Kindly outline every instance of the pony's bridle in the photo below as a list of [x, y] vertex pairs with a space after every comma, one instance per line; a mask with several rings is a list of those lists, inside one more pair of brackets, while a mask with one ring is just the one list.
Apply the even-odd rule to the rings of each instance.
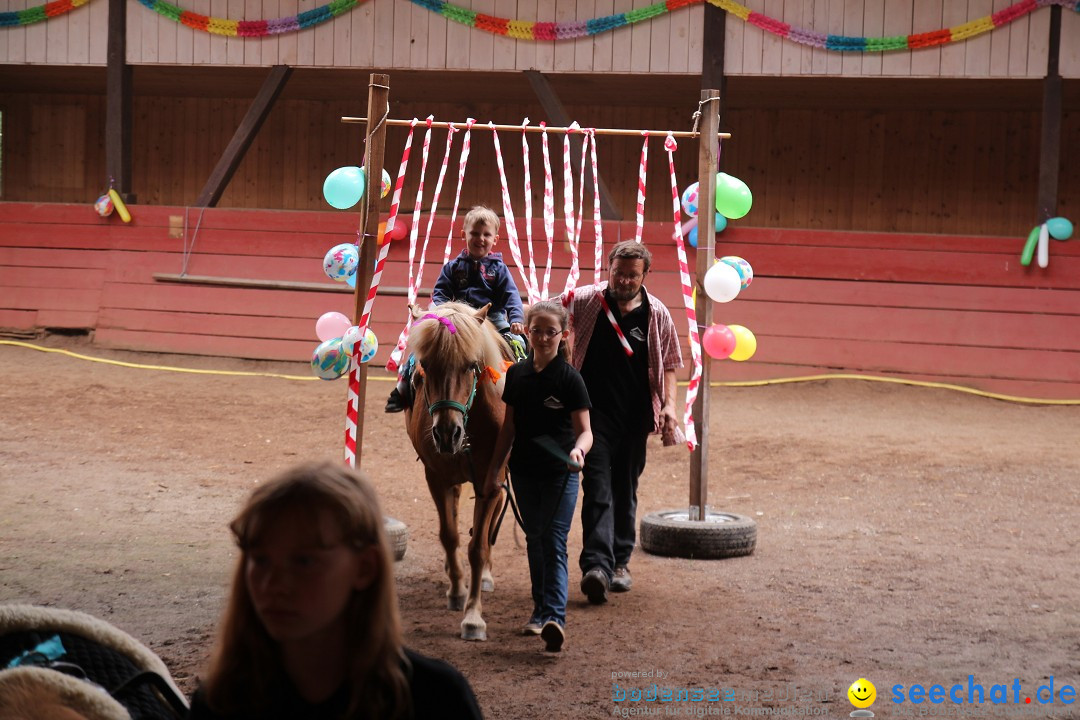
[[[437, 400], [429, 404], [428, 408], [429, 416], [433, 416], [435, 411], [444, 408], [448, 408], [462, 413], [462, 427], [466, 426], [468, 421], [468, 413], [472, 406], [476, 396], [478, 381], [482, 371], [476, 362], [471, 366], [472, 376], [472, 384], [468, 398], [465, 404], [460, 403], [454, 400], [446, 399]], [[428, 384], [425, 383], [424, 391], [426, 397], [428, 393]]]

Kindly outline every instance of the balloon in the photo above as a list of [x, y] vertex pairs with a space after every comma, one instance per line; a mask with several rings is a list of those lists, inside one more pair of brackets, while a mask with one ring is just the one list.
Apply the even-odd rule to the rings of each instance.
[[1045, 222], [1040, 228], [1040, 232], [1037, 250], [1037, 263], [1040, 268], [1047, 268], [1049, 259], [1049, 232]]
[[737, 296], [741, 288], [741, 279], [738, 272], [731, 266], [722, 262], [718, 262], [709, 269], [704, 278], [704, 288], [708, 296], [716, 302], [724, 303], [729, 302]]
[[98, 198], [94, 205], [95, 210], [100, 217], [107, 217], [112, 214], [114, 210], [114, 206], [110, 196], [107, 193]]
[[348, 209], [357, 204], [363, 195], [365, 184], [363, 172], [361, 168], [353, 166], [347, 166], [336, 169], [329, 174], [324, 181], [323, 190], [324, 197], [329, 204], [338, 209]]
[[384, 168], [382, 172], [382, 181], [381, 192], [380, 197], [385, 198], [389, 193], [391, 189], [391, 178], [389, 174], [385, 168]]
[[386, 222], [380, 222], [378, 226], [377, 237], [377, 246], [382, 246], [386, 241], [385, 231], [386, 229]]
[[1063, 217], [1055, 217], [1047, 220], [1045, 224], [1048, 230], [1049, 235], [1057, 240], [1063, 241], [1067, 240], [1072, 236], [1074, 228], [1072, 222]]
[[738, 272], [741, 281], [741, 285], [740, 289], [744, 290], [753, 282], [753, 272], [752, 268], [748, 262], [742, 258], [737, 256], [727, 256], [720, 258], [720, 262], [730, 265]]
[[368, 328], [360, 345], [360, 363], [368, 363], [375, 355], [378, 349], [378, 340], [372, 330]]
[[732, 219], [737, 219], [747, 215], [752, 205], [752, 195], [748, 187], [742, 180], [721, 172], [717, 176], [716, 181], [717, 185], [716, 194], [716, 210], [726, 217]]
[[341, 338], [335, 337], [320, 344], [313, 353], [311, 363], [313, 373], [318, 377], [325, 380], [334, 380], [345, 374], [349, 367], [349, 357], [343, 351]]
[[357, 247], [352, 243], [344, 243], [333, 247], [324, 255], [323, 270], [330, 279], [338, 281], [345, 281], [349, 275], [354, 274], [359, 261], [359, 255]]
[[122, 221], [126, 223], [130, 222], [132, 218], [126, 206], [118, 192], [114, 189], [110, 187], [108, 194], [113, 203], [117, 213], [120, 215]]
[[346, 316], [339, 312], [332, 311], [323, 314], [316, 322], [316, 334], [319, 339], [324, 342], [334, 338], [341, 338], [345, 332], [352, 324]]
[[728, 223], [728, 219], [723, 215], [718, 212], [715, 215], [715, 232], [719, 233], [726, 229]]
[[357, 279], [357, 273], [355, 272], [349, 275], [348, 275], [345, 281], [349, 287], [354, 288], [356, 287]]
[[737, 361], [745, 361], [755, 354], [757, 347], [757, 340], [753, 333], [748, 329], [743, 326], [737, 325], [730, 325], [729, 328], [734, 334], [736, 341], [735, 350], [730, 354], [730, 359]]
[[406, 224], [402, 221], [398, 220], [389, 232], [389, 236], [391, 240], [403, 240], [408, 234], [409, 230]]
[[730, 328], [722, 324], [714, 324], [705, 330], [702, 340], [703, 347], [708, 354], [715, 359], [721, 360], [730, 356], [736, 347], [736, 337]]
[[698, 244], [698, 228], [696, 225], [690, 229], [687, 236], [687, 240], [689, 244], [692, 248], [697, 248]]
[[1038, 242], [1042, 226], [1036, 225], [1030, 232], [1021, 255], [1021, 266], [1029, 266], [1033, 258]]
[[694, 217], [698, 215], [699, 195], [699, 182], [694, 182], [684, 190], [681, 201], [684, 214], [690, 217]]

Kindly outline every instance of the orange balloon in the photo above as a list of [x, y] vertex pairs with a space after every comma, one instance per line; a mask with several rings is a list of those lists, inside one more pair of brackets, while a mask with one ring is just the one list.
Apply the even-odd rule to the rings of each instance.
[[386, 222], [380, 222], [378, 226], [377, 245], [380, 246], [385, 243], [385, 234]]

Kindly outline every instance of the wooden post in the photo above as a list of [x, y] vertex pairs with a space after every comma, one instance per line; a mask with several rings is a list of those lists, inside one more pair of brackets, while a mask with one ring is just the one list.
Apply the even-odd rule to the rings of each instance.
[[133, 204], [137, 200], [132, 192], [132, 67], [126, 63], [126, 0], [108, 0], [108, 27], [106, 83], [107, 87], [106, 106], [106, 135], [105, 140], [106, 172], [112, 185], [126, 203]]
[[1040, 160], [1039, 164], [1037, 222], [1041, 224], [1057, 214], [1059, 184], [1062, 118], [1062, 78], [1059, 72], [1059, 62], [1061, 31], [1061, 6], [1052, 6], [1051, 11], [1047, 72], [1044, 83], [1040, 145]]
[[[371, 285], [377, 253], [377, 242], [386, 133], [386, 125], [380, 120], [388, 117], [389, 76], [385, 74], [370, 74], [368, 104], [364, 163], [366, 186], [361, 212], [360, 228], [361, 236], [359, 251], [360, 256], [354, 299], [353, 325], [359, 324]], [[356, 424], [356, 467], [361, 467], [368, 367], [366, 363], [358, 365], [359, 386], [357, 392], [359, 397]]]
[[[717, 149], [717, 135], [719, 124], [720, 91], [713, 89], [701, 90], [701, 108], [698, 181], [699, 185], [698, 242], [696, 257], [696, 294], [695, 309], [699, 325], [699, 332], [713, 323], [712, 303], [705, 292], [703, 283], [705, 274], [713, 264], [715, 235], [715, 208]], [[705, 520], [708, 513], [707, 501], [708, 443], [710, 404], [709, 400], [710, 360], [706, 355], [703, 359], [703, 372], [698, 396], [692, 409], [696, 424], [698, 444], [691, 454], [690, 467], [689, 520]]]

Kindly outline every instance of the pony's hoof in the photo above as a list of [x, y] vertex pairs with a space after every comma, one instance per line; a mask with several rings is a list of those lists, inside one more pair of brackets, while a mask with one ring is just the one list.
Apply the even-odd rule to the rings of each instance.
[[463, 622], [461, 628], [462, 628], [461, 635], [462, 639], [468, 641], [487, 641], [486, 627], [486, 623], [476, 624]]
[[459, 611], [464, 609], [466, 597], [464, 594], [457, 596], [449, 594], [447, 595], [448, 603], [448, 610]]
[[481, 582], [481, 588], [483, 592], [494, 592], [495, 586], [493, 579], [488, 577], [484, 577]]

